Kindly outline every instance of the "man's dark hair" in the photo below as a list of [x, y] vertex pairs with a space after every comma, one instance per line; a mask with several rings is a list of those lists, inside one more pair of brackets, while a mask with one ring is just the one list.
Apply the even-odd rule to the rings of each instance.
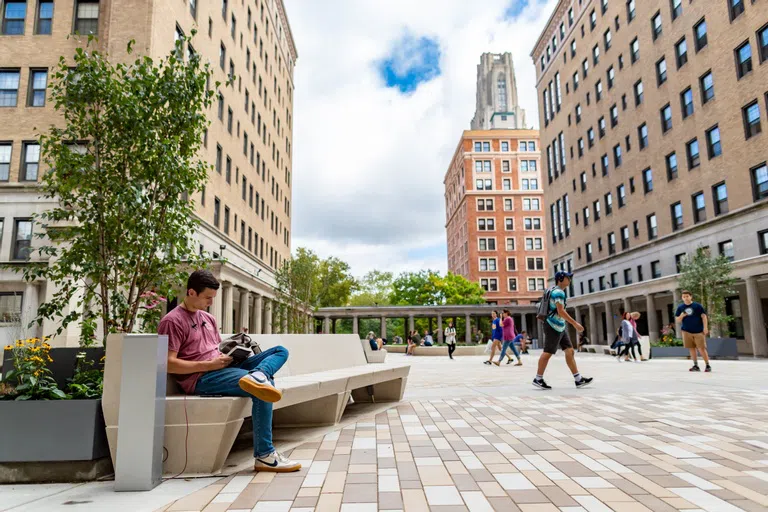
[[681, 293], [681, 297], [683, 295], [687, 295], [692, 296], [692, 294], [691, 292], [687, 290], [683, 290]]
[[522, 334], [527, 334], [527, 331], [525, 330], [523, 330], [519, 333]]
[[220, 284], [218, 281], [210, 271], [201, 269], [195, 271], [189, 276], [186, 289], [188, 290], [193, 289], [198, 294], [202, 293], [206, 288], [215, 290], [219, 290]]
[[507, 313], [505, 314], [509, 315], [511, 314], [509, 309], [505, 309], [504, 308], [503, 313]]

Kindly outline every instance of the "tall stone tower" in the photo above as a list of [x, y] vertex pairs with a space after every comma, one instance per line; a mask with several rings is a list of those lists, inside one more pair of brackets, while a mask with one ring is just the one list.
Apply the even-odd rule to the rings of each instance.
[[485, 53], [481, 55], [481, 61], [477, 68], [476, 112], [471, 124], [471, 130], [510, 129], [526, 129], [525, 111], [518, 104], [517, 88], [512, 57], [511, 53], [507, 52], [502, 54]]

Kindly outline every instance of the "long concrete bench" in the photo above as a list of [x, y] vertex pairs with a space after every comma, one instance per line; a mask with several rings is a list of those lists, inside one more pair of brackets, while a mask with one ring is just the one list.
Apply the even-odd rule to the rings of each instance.
[[372, 350], [369, 339], [361, 339], [361, 343], [368, 363], [385, 363], [388, 351], [383, 348], [379, 350]]
[[[410, 368], [407, 362], [369, 364], [360, 339], [357, 335], [256, 335], [255, 338], [264, 350], [280, 344], [289, 350], [289, 359], [276, 376], [275, 384], [283, 393], [283, 399], [274, 404], [274, 424], [282, 426], [317, 426], [338, 424], [351, 395], [355, 402], [386, 402], [402, 400]], [[169, 375], [165, 408], [164, 447], [167, 453], [163, 466], [163, 474], [176, 474], [183, 471], [187, 475], [214, 474], [220, 472], [245, 419], [251, 416], [251, 399], [239, 397], [207, 397], [183, 395], [173, 379]], [[104, 382], [103, 407], [112, 460], [115, 461], [118, 435], [118, 419], [121, 373], [122, 341], [108, 343]]]

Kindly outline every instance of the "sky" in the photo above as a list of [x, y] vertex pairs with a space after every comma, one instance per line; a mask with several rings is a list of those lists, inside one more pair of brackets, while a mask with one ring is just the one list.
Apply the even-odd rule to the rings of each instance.
[[294, 73], [294, 107], [292, 248], [307, 247], [322, 257], [335, 256], [349, 263], [356, 277], [373, 269], [397, 273], [427, 269], [447, 271], [447, 257], [443, 179], [463, 130], [468, 129], [475, 109], [477, 68], [482, 52], [513, 53], [520, 104], [525, 110], [529, 127], [538, 128], [534, 65], [529, 55], [557, 0], [354, 0], [284, 0], [299, 56]]

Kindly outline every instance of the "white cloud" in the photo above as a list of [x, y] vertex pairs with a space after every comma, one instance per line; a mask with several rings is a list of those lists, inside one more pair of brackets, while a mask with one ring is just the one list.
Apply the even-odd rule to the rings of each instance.
[[[475, 109], [476, 68], [482, 52], [512, 52], [516, 70], [519, 98], [529, 124], [538, 125], [534, 68], [529, 53], [557, 1], [533, 3], [514, 21], [503, 20], [508, 0], [486, 0], [480, 4], [463, 0], [392, 0], [388, 2], [357, 0], [285, 0], [299, 55], [295, 73], [294, 122], [293, 247], [306, 246], [325, 256], [334, 255], [348, 262], [357, 276], [373, 268], [396, 271], [430, 268], [445, 271], [446, 264], [443, 178], [462, 131], [468, 128]], [[406, 34], [439, 41], [441, 75], [407, 95], [386, 87], [377, 66]]]

